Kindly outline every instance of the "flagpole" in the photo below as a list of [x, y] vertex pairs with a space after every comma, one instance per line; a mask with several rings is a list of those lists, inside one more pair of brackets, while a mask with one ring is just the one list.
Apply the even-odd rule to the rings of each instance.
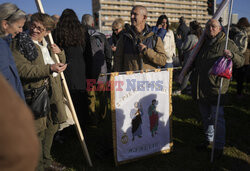
[[[77, 117], [73, 103], [70, 95], [66, 81], [63, 72], [61, 72], [60, 75], [62, 79], [63, 83], [64, 90], [66, 94], [65, 94], [67, 99], [69, 103], [69, 107], [71, 111], [73, 119], [74, 119], [76, 129], [78, 134], [78, 138], [80, 139], [80, 143], [82, 147], [84, 154], [87, 159], [88, 162], [91, 167], [93, 166], [90, 158], [86, 144], [84, 138], [79, 122]], [[42, 13], [45, 13], [43, 7], [41, 0], [35, 0], [37, 7], [38, 11]], [[51, 33], [47, 36], [49, 36], [49, 41], [51, 45], [55, 43], [54, 42]], [[60, 62], [57, 54], [55, 54], [56, 59], [58, 63]]]
[[[223, 81], [223, 77], [221, 77], [219, 92], [217, 103], [216, 112], [214, 127], [215, 126], [214, 132], [213, 143], [212, 147], [211, 158], [210, 162], [213, 162], [214, 156], [215, 140], [216, 139], [217, 125], [219, 112], [220, 100], [221, 96], [221, 92]], [[225, 50], [227, 50], [228, 46], [228, 42], [229, 32], [231, 21], [232, 10], [233, 4], [233, 0], [231, 0], [230, 9], [228, 20], [228, 25], [227, 29], [226, 38]]]

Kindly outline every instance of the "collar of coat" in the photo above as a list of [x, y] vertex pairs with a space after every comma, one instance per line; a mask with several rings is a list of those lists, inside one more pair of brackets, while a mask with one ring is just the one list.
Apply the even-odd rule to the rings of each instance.
[[140, 39], [142, 42], [144, 38], [145, 39], [154, 35], [153, 31], [152, 33], [152, 28], [148, 25], [146, 23], [145, 27], [141, 33], [137, 33], [135, 27], [133, 26], [128, 25], [130, 24], [125, 24], [125, 29], [123, 34], [127, 37], [131, 39], [132, 40], [138, 41], [136, 40]]
[[219, 32], [216, 36], [217, 37], [212, 38], [208, 38], [206, 42], [209, 46], [211, 46], [218, 42], [222, 41], [222, 39], [223, 41], [225, 37], [225, 33], [223, 31]]
[[5, 40], [8, 44], [9, 46], [12, 40], [12, 35], [10, 34], [8, 35], [4, 37], [3, 36], [3, 40]]

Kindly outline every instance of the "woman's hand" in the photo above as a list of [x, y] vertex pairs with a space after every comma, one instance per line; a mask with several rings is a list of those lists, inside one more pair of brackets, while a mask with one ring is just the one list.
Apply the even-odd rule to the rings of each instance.
[[147, 46], [142, 43], [140, 43], [139, 46], [139, 51], [142, 52], [147, 49]]
[[51, 71], [53, 72], [57, 72], [58, 73], [62, 72], [66, 69], [67, 65], [68, 64], [59, 63], [55, 63], [57, 64], [52, 64], [50, 67]]
[[61, 51], [59, 47], [55, 44], [53, 44], [51, 45], [52, 51], [55, 55], [56, 54], [60, 53]]
[[112, 45], [111, 48], [114, 53], [116, 50], [116, 46]]

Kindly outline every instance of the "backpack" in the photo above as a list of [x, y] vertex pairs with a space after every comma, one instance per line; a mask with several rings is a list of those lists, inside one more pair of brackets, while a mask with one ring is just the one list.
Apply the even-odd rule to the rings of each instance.
[[244, 53], [246, 51], [248, 44], [248, 38], [246, 30], [242, 29], [237, 28], [239, 27], [233, 26], [230, 31], [229, 34], [229, 38], [232, 39], [237, 46], [239, 48], [240, 52]]
[[107, 73], [107, 68], [105, 52], [105, 40], [106, 36], [101, 33], [97, 32], [92, 33], [92, 35], [89, 31], [89, 37], [91, 49], [92, 54], [91, 65], [91, 75], [92, 79], [96, 79], [98, 81], [106, 82], [106, 76], [99, 77], [101, 76], [98, 76], [102, 73]]

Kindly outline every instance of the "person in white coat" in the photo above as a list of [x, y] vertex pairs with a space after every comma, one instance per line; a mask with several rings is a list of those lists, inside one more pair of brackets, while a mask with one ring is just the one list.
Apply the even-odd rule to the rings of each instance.
[[165, 67], [173, 67], [173, 57], [177, 56], [176, 55], [176, 48], [174, 35], [172, 30], [170, 29], [169, 28], [169, 21], [167, 16], [165, 15], [161, 15], [158, 19], [156, 24], [157, 25], [152, 28], [152, 31], [158, 35], [163, 40], [164, 48], [167, 58], [166, 64]]

